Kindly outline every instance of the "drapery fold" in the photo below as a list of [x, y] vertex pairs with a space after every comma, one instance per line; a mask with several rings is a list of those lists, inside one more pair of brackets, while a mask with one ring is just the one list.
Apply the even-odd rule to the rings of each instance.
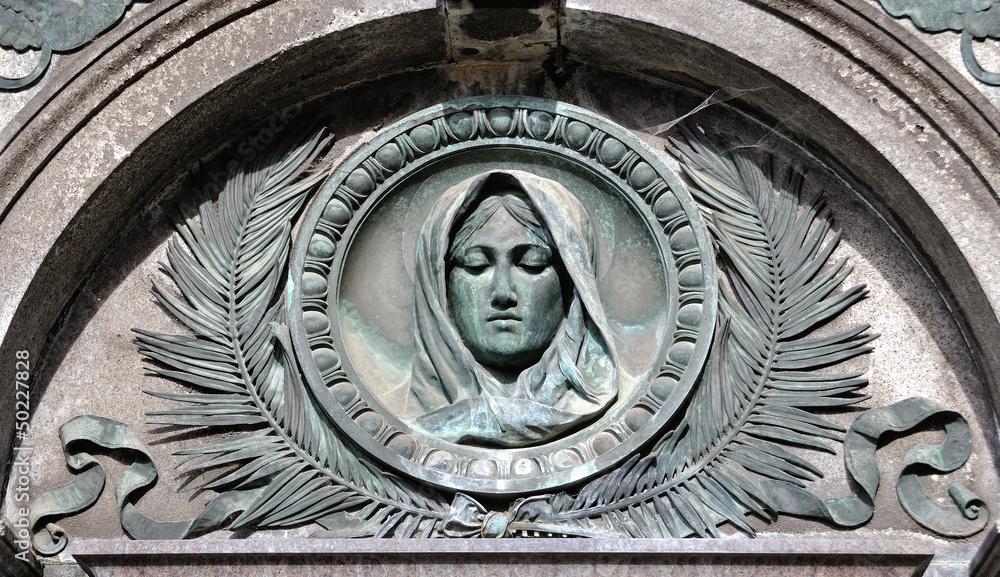
[[[599, 297], [596, 278], [596, 251], [593, 228], [585, 208], [573, 194], [557, 182], [522, 171], [507, 170], [482, 173], [447, 190], [434, 205], [418, 236], [415, 261], [414, 362], [409, 390], [408, 409], [415, 425], [434, 435], [456, 443], [481, 443], [517, 446], [547, 440], [597, 415], [618, 397], [618, 362], [611, 331]], [[552, 237], [560, 261], [573, 287], [567, 316], [539, 362], [523, 370], [514, 383], [502, 383], [482, 367], [465, 345], [451, 317], [447, 300], [447, 259], [453, 228], [464, 218], [492, 183], [523, 191]]]

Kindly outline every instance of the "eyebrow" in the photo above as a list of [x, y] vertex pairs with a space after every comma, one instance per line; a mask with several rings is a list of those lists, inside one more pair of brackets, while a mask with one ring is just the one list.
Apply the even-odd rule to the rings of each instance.
[[[546, 243], [540, 243], [528, 241], [514, 245], [514, 249], [525, 247], [539, 249], [543, 250], [550, 253], [555, 253], [554, 249]], [[487, 249], [492, 249], [493, 247], [480, 244], [468, 243], [463, 251], [463, 254], [476, 249], [482, 250]]]

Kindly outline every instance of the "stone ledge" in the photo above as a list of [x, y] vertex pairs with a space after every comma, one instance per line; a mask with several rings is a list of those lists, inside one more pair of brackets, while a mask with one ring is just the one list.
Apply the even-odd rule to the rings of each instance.
[[922, 576], [934, 555], [933, 543], [920, 541], [799, 539], [613, 540], [549, 539], [504, 540], [293, 540], [104, 541], [85, 541], [74, 543], [69, 552], [91, 576], [220, 576], [253, 574], [259, 576], [359, 575], [413, 577], [491, 576], [508, 575], [522, 577], [576, 575], [598, 575], [605, 577], [655, 575], [659, 577], [747, 575], [790, 576], [808, 575], [893, 576]]
[[983, 542], [970, 563], [971, 570], [970, 577], [994, 577], [1000, 574], [1000, 522], [994, 524], [987, 534]]

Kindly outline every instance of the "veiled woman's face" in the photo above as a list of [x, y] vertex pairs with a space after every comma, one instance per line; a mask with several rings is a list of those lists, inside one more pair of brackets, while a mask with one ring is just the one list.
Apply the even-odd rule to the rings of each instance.
[[564, 315], [563, 293], [557, 268], [558, 258], [546, 241], [533, 233], [501, 207], [469, 239], [460, 253], [454, 256], [447, 281], [450, 310], [459, 333], [477, 361], [485, 365], [503, 369], [522, 369], [538, 361], [557, 332]]

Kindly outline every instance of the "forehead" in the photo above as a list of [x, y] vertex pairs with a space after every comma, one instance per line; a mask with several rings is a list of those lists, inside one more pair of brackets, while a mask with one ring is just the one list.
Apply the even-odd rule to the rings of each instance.
[[539, 237], [536, 233], [513, 217], [502, 205], [483, 225], [470, 236], [467, 245], [467, 249], [478, 247], [483, 248], [510, 248], [523, 245], [530, 245], [549, 248], [544, 239]]

